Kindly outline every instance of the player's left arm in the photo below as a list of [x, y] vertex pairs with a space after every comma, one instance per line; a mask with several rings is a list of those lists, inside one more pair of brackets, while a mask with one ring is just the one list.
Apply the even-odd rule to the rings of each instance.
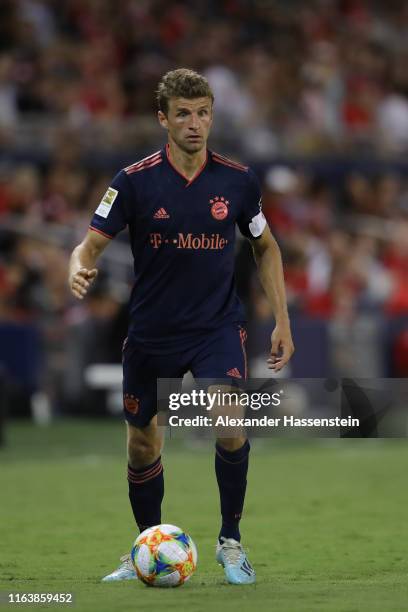
[[267, 361], [268, 367], [276, 372], [282, 369], [290, 359], [294, 351], [294, 346], [291, 333], [286, 297], [283, 268], [280, 249], [267, 224], [260, 237], [251, 241], [260, 280], [274, 314], [276, 324], [271, 336], [271, 354]]

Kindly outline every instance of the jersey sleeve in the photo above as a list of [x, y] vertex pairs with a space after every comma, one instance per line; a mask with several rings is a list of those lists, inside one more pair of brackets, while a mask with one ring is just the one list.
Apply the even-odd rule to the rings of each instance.
[[109, 238], [112, 238], [126, 227], [128, 223], [128, 216], [127, 212], [130, 208], [129, 204], [130, 198], [128, 179], [123, 169], [115, 177], [102, 198], [94, 214], [90, 224], [91, 229]]
[[253, 171], [249, 169], [248, 172], [248, 181], [246, 191], [243, 200], [242, 209], [237, 221], [240, 230], [243, 235], [250, 239], [255, 239], [260, 238], [267, 223], [264, 215], [262, 211], [262, 198], [261, 189], [257, 178]]

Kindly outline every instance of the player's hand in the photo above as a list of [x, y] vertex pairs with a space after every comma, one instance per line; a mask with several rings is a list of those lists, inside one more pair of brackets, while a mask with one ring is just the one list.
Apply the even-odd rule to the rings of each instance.
[[98, 272], [96, 268], [89, 270], [85, 268], [80, 268], [70, 279], [69, 285], [73, 295], [79, 299], [83, 299], [87, 293], [91, 285], [94, 281], [96, 277]]
[[267, 359], [268, 368], [276, 372], [280, 371], [287, 363], [291, 357], [294, 351], [294, 347], [289, 322], [282, 324], [277, 324], [271, 336], [271, 356]]

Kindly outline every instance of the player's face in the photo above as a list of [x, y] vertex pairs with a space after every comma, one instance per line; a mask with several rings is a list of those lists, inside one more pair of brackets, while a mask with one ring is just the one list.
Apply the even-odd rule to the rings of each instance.
[[187, 153], [195, 153], [205, 148], [212, 122], [212, 103], [210, 98], [206, 97], [192, 99], [180, 98], [171, 98], [169, 101], [169, 107], [167, 116], [159, 110], [158, 116], [160, 124], [168, 131], [169, 139], [175, 142], [178, 147]]

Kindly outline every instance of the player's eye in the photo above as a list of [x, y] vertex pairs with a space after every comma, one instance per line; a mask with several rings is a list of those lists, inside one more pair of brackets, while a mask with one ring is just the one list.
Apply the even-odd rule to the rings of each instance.
[[177, 114], [177, 116], [183, 117], [187, 116], [188, 113], [185, 111], [179, 111]]
[[206, 116], [208, 115], [208, 111], [206, 109], [202, 109], [204, 110], [199, 111], [199, 115], [202, 116]]

